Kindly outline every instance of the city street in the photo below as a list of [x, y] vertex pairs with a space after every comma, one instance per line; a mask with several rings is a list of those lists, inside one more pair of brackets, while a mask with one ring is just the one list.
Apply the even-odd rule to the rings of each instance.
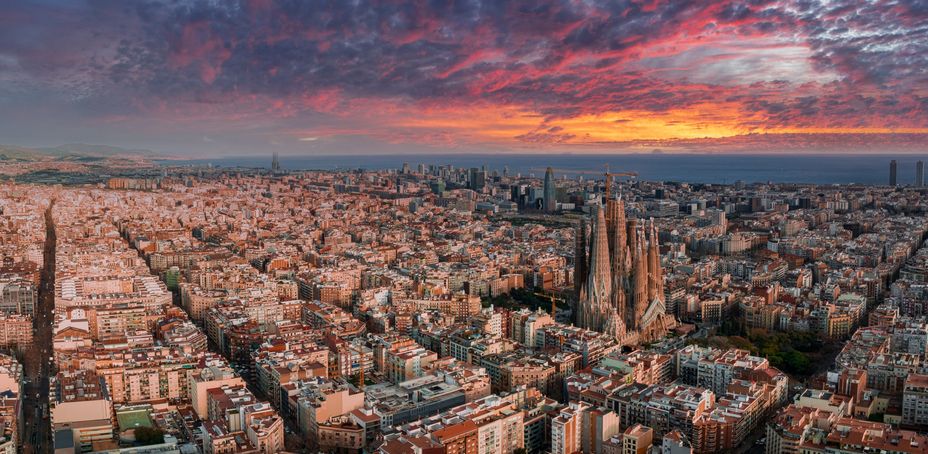
[[56, 238], [54, 224], [51, 213], [54, 200], [45, 212], [46, 230], [46, 239], [44, 251], [44, 264], [41, 274], [41, 283], [38, 294], [38, 302], [35, 312], [35, 333], [33, 346], [25, 355], [25, 366], [26, 381], [24, 385], [23, 413], [24, 423], [22, 453], [45, 453], [53, 451], [53, 439], [48, 411], [49, 395], [49, 376], [53, 373], [52, 354], [52, 333], [54, 302], [55, 268], [55, 256]]

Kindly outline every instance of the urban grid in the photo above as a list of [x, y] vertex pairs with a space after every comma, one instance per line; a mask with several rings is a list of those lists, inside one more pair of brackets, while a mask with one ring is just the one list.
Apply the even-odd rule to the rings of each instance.
[[928, 0], [0, 0], [0, 454], [928, 454], [928, 11]]
[[[167, 166], [158, 177], [109, 177], [98, 183], [63, 186], [12, 182], [0, 184], [0, 263], [2, 372], [3, 452], [220, 453], [272, 452], [400, 453], [703, 453], [726, 452], [805, 453], [926, 452], [928, 420], [928, 202], [923, 185], [695, 184], [641, 181], [631, 172], [556, 178], [550, 166], [541, 179], [497, 169], [405, 164], [393, 170], [284, 171], [276, 154], [270, 170]], [[893, 160], [889, 183], [895, 183], [897, 166]]]

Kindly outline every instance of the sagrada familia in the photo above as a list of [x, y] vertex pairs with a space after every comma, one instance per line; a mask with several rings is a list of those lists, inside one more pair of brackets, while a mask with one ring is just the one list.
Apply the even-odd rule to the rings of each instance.
[[619, 198], [610, 198], [604, 207], [595, 207], [591, 229], [583, 219], [576, 234], [575, 283], [578, 299], [575, 313], [578, 326], [612, 335], [621, 345], [632, 345], [659, 340], [678, 324], [675, 317], [665, 312], [663, 276], [658, 244], [658, 232], [652, 220], [646, 224], [635, 219], [626, 220], [624, 202]]

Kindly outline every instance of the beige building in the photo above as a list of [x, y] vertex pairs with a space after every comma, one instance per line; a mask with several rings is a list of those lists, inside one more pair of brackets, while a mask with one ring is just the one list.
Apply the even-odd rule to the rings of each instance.
[[650, 428], [640, 424], [636, 424], [627, 428], [623, 434], [623, 454], [647, 454], [650, 450], [653, 441], [654, 431]]
[[217, 361], [191, 374], [189, 378], [189, 383], [190, 401], [198, 416], [205, 418], [207, 414], [207, 408], [208, 392], [210, 389], [219, 388], [223, 386], [246, 386], [242, 378], [236, 375], [233, 370], [222, 362]]
[[582, 431], [581, 427], [582, 423], [582, 412], [590, 406], [584, 403], [572, 403], [567, 407], [563, 408], [560, 412], [551, 422], [551, 454], [573, 454], [582, 451]]
[[112, 402], [107, 395], [104, 383], [98, 375], [88, 371], [60, 372], [52, 381], [50, 385], [54, 391], [52, 395], [56, 397], [51, 403], [49, 409], [52, 427], [54, 431], [69, 429], [73, 432], [75, 446], [80, 446], [85, 450], [90, 449], [95, 442], [105, 442], [112, 441], [114, 437]]

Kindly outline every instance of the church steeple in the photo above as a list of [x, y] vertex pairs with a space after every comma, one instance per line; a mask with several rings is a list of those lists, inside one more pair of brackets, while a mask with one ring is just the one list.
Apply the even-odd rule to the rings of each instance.
[[663, 311], [663, 273], [661, 269], [658, 231], [653, 219], [646, 222], [631, 218], [626, 218], [624, 202], [621, 198], [608, 199], [605, 206], [595, 206], [592, 215], [592, 224], [588, 231], [586, 221], [581, 221], [577, 234], [575, 276], [578, 296], [577, 315], [577, 326], [606, 333], [623, 342], [632, 339], [656, 339], [664, 335], [669, 327], [675, 326], [676, 321]]
[[605, 320], [605, 311], [610, 303], [612, 291], [611, 269], [609, 261], [609, 252], [606, 222], [603, 209], [600, 207], [596, 209], [595, 220], [591, 234], [590, 255], [590, 266], [588, 273], [585, 291], [586, 300], [581, 302], [587, 312], [586, 322], [588, 328], [598, 329]]
[[648, 292], [647, 288], [648, 282], [648, 269], [645, 245], [645, 239], [644, 230], [642, 226], [635, 224], [635, 242], [633, 246], [632, 262], [632, 291], [630, 305], [630, 312], [627, 316], [627, 326], [632, 329], [638, 329], [641, 318], [648, 304]]
[[610, 259], [612, 267], [612, 286], [613, 290], [611, 304], [621, 319], [625, 318], [627, 301], [626, 295], [628, 283], [628, 254], [625, 209], [621, 197], [609, 201], [607, 207], [612, 224], [609, 229], [611, 234], [610, 243], [611, 248]]
[[658, 233], [652, 218], [648, 226], [648, 249], [647, 253], [648, 269], [648, 305], [657, 298], [663, 299], [663, 283], [661, 266], [660, 261]]
[[574, 282], [576, 291], [578, 296], [585, 283], [586, 279], [587, 255], [587, 243], [586, 232], [587, 228], [585, 219], [581, 219], [576, 231]]
[[585, 314], [583, 306], [586, 297], [586, 283], [589, 264], [588, 257], [587, 223], [585, 218], [581, 218], [576, 233], [574, 282], [576, 291], [577, 299], [574, 309], [574, 322], [580, 327], [586, 326]]

